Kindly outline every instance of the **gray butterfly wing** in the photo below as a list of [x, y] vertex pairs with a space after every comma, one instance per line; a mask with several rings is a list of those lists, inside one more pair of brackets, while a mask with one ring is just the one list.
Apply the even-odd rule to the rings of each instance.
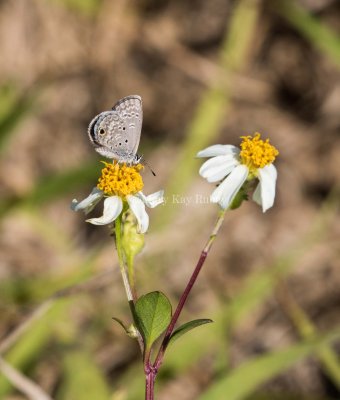
[[143, 117], [142, 104], [142, 100], [140, 96], [136, 95], [132, 95], [124, 98], [120, 100], [116, 103], [112, 109], [113, 111], [118, 113], [119, 117], [119, 121], [118, 130], [120, 132], [122, 139], [122, 149], [132, 153], [136, 155], [138, 148], [140, 140], [142, 125]]
[[132, 95], [119, 100], [114, 106], [111, 111], [104, 112], [96, 116], [91, 122], [88, 129], [89, 137], [97, 152], [106, 157], [115, 159], [120, 162], [134, 162], [136, 159], [136, 154], [140, 139], [143, 118], [141, 97], [136, 95]]

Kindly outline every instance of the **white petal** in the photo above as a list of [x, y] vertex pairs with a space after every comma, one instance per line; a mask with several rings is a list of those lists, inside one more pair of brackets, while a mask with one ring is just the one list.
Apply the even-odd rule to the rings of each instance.
[[138, 229], [139, 233], [144, 233], [147, 231], [149, 224], [149, 217], [145, 210], [145, 205], [143, 201], [139, 198], [135, 196], [131, 195], [127, 195], [127, 200], [131, 210], [135, 216], [137, 220], [138, 224]]
[[253, 200], [257, 202], [258, 204], [262, 205], [263, 212], [267, 211], [267, 210], [273, 206], [275, 197], [276, 182], [277, 176], [277, 172], [275, 167], [272, 163], [258, 170], [259, 176], [259, 183], [253, 195]]
[[163, 203], [164, 201], [164, 190], [160, 190], [160, 191], [153, 193], [147, 196], [146, 196], [141, 192], [137, 193], [136, 196], [140, 198], [144, 203], [144, 204], [150, 208], [153, 208]]
[[83, 210], [86, 214], [93, 210], [93, 209], [103, 196], [103, 192], [99, 189], [96, 187], [94, 187], [91, 193], [88, 197], [83, 200], [79, 202], [75, 199], [72, 200], [71, 207], [72, 210], [75, 211]]
[[244, 165], [237, 165], [233, 170], [227, 178], [215, 189], [210, 198], [211, 202], [215, 203], [219, 203], [222, 208], [225, 209], [229, 207], [232, 201], [242, 186], [245, 181], [247, 177], [249, 172], [248, 168]]
[[208, 180], [208, 182], [214, 182], [218, 181], [222, 179], [230, 173], [239, 162], [235, 155], [230, 154], [226, 156], [217, 156], [210, 159], [203, 163], [199, 171], [200, 175]]
[[104, 208], [102, 217], [89, 219], [86, 221], [88, 222], [95, 225], [106, 225], [111, 223], [119, 216], [122, 211], [123, 207], [123, 204], [121, 198], [117, 196], [110, 196], [104, 200]]
[[235, 154], [239, 154], [240, 149], [235, 146], [231, 145], [226, 145], [216, 144], [218, 145], [213, 145], [202, 150], [197, 153], [196, 157], [203, 157], [201, 158], [208, 157], [213, 157], [221, 155]]

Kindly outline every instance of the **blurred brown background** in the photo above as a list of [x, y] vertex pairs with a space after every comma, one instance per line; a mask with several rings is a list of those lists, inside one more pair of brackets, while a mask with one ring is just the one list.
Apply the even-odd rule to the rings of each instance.
[[[175, 304], [216, 218], [217, 205], [197, 203], [197, 195], [208, 196], [214, 188], [197, 175], [200, 161], [193, 159], [197, 150], [215, 143], [239, 144], [241, 136], [259, 131], [279, 149], [276, 206], [265, 214], [251, 201], [229, 214], [182, 317], [182, 322], [192, 318], [212, 317], [216, 323], [202, 328], [175, 344], [157, 384], [158, 399], [197, 399], [220, 379], [248, 360], [339, 329], [340, 297], [338, 187], [340, 172], [340, 4], [338, 0], [261, 1], [249, 0], [138, 0], [9, 0], [0, 2], [0, 190], [1, 194], [0, 283], [0, 349], [6, 360], [57, 399], [143, 399], [143, 374], [137, 346], [111, 319], [113, 315], [128, 321], [128, 312], [116, 263], [114, 244], [105, 227], [88, 226], [83, 215], [70, 212], [70, 200], [85, 197], [95, 184], [101, 167], [86, 134], [88, 123], [99, 112], [110, 109], [119, 98], [134, 93], [143, 97], [144, 119], [140, 150], [157, 175], [144, 170], [145, 194], [165, 188], [167, 203], [150, 213], [150, 228], [143, 253], [138, 260], [138, 292], [163, 290]], [[336, 347], [330, 347], [333, 368], [318, 356], [302, 358], [259, 383], [242, 397], [218, 396], [209, 398], [296, 399], [340, 399], [340, 379]], [[0, 397], [10, 400], [28, 398], [0, 377]], [[13, 343], [5, 342], [38, 308], [48, 306]], [[45, 301], [66, 288], [61, 301]], [[99, 204], [94, 214], [102, 212]]]

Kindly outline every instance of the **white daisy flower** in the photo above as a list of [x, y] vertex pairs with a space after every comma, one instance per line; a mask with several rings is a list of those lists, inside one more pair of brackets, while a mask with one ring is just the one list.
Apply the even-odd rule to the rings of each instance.
[[162, 190], [147, 196], [141, 191], [144, 184], [139, 171], [144, 167], [140, 164], [129, 166], [125, 164], [120, 164], [115, 161], [111, 163], [104, 162], [105, 166], [102, 171], [102, 175], [99, 180], [98, 184], [87, 198], [79, 202], [75, 198], [71, 204], [72, 210], [77, 211], [82, 210], [86, 214], [93, 210], [93, 209], [100, 200], [105, 197], [103, 214], [101, 217], [88, 219], [87, 222], [97, 225], [106, 225], [112, 223], [122, 212], [127, 205], [136, 217], [139, 233], [145, 233], [149, 226], [149, 217], [144, 207], [153, 208], [164, 202], [164, 191]]
[[254, 137], [248, 136], [244, 136], [239, 148], [232, 145], [223, 145], [219, 144], [211, 146], [199, 152], [196, 157], [213, 157], [204, 162], [199, 171], [200, 175], [205, 178], [209, 182], [217, 182], [222, 181], [210, 196], [210, 202], [217, 203], [224, 209], [229, 208], [236, 196], [244, 186], [246, 182], [256, 179], [259, 181], [253, 195], [253, 200], [262, 206], [263, 213], [274, 205], [277, 172], [273, 163], [276, 157], [279, 153], [277, 149], [269, 143], [269, 139], [262, 141], [260, 133], [255, 133]]

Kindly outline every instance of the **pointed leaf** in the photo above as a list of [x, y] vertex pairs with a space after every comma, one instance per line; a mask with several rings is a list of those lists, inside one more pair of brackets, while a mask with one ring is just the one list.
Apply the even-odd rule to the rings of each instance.
[[168, 343], [172, 343], [180, 337], [189, 331], [195, 328], [205, 324], [206, 324], [214, 322], [210, 319], [197, 319], [188, 322], [182, 325], [174, 331], [170, 338], [170, 342]]
[[114, 317], [111, 318], [118, 323], [124, 330], [127, 334], [128, 330], [128, 329], [122, 321], [121, 319]]
[[145, 342], [146, 348], [150, 349], [153, 343], [165, 330], [169, 324], [171, 319], [172, 310], [170, 302], [164, 294], [158, 291], [155, 291], [142, 296], [138, 299], [135, 306], [136, 314], [138, 320], [139, 328], [143, 336]]

